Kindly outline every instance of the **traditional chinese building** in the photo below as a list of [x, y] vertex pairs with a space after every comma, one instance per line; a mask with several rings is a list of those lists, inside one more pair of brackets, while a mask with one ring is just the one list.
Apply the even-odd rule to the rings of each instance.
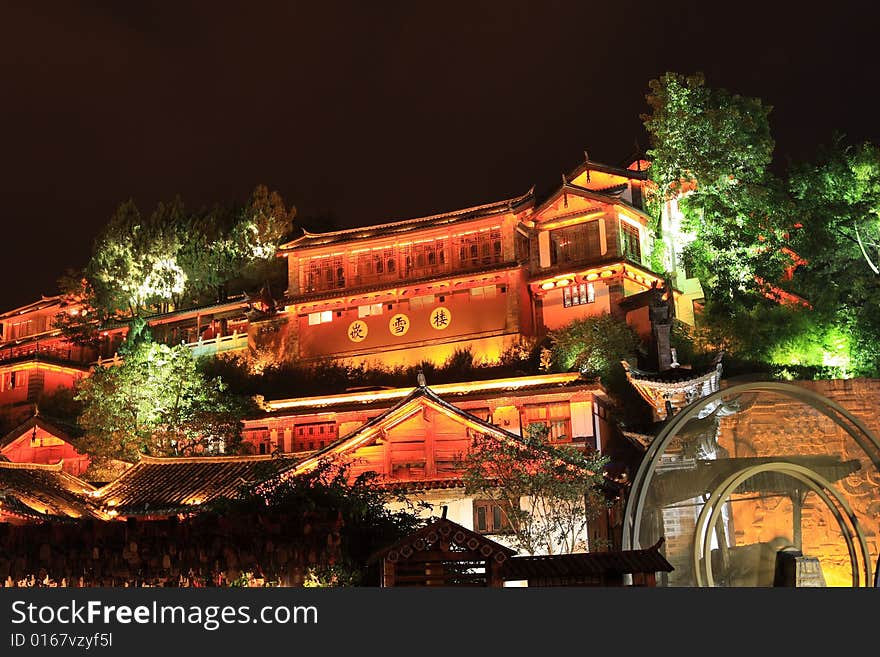
[[62, 423], [48, 420], [37, 414], [15, 428], [0, 440], [0, 455], [9, 461], [19, 463], [52, 464], [62, 463], [63, 472], [79, 477], [86, 472], [90, 462], [89, 457], [77, 450], [70, 434], [74, 432], [68, 428], [62, 428]]
[[[386, 366], [415, 364], [427, 360], [441, 363], [458, 349], [470, 348], [478, 358], [491, 363], [524, 338], [539, 337], [580, 317], [609, 313], [625, 318], [642, 332], [651, 332], [644, 313], [620, 306], [623, 299], [664, 283], [649, 265], [652, 240], [646, 227], [650, 218], [644, 211], [644, 189], [648, 177], [640, 162], [625, 170], [587, 161], [562, 180], [563, 184], [548, 196], [539, 199], [533, 191], [501, 201], [430, 216], [319, 234], [307, 232], [281, 247], [280, 253], [288, 261], [288, 287], [284, 310], [258, 330], [283, 359], [341, 358], [354, 362], [380, 362]], [[679, 318], [693, 322], [693, 297], [672, 290]]]

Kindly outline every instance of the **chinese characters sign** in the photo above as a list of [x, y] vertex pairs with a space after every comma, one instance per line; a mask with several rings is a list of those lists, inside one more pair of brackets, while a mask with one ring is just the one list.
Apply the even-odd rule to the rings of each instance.
[[434, 309], [430, 316], [430, 323], [433, 328], [439, 330], [443, 330], [447, 328], [451, 322], [452, 318], [451, 312], [446, 308], [441, 306]]
[[[436, 330], [445, 330], [452, 323], [452, 313], [448, 308], [441, 306], [433, 309], [428, 319], [430, 326]], [[391, 316], [388, 325], [389, 333], [395, 337], [403, 337], [409, 332], [411, 323], [410, 317], [402, 312]], [[359, 343], [366, 339], [369, 331], [367, 323], [361, 318], [350, 323], [347, 329], [347, 337], [352, 342]]]
[[399, 337], [405, 335], [408, 331], [410, 327], [410, 318], [406, 315], [401, 313], [393, 315], [389, 322], [389, 330], [393, 336]]
[[349, 339], [353, 342], [361, 342], [367, 337], [368, 331], [368, 325], [362, 320], [356, 320], [349, 325], [347, 333]]

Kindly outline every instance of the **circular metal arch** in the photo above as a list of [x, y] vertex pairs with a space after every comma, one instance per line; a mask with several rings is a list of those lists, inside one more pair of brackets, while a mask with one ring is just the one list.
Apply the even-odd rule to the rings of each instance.
[[[853, 587], [858, 587], [860, 566], [853, 541], [854, 535], [858, 538], [866, 584], [871, 581], [871, 559], [866, 540], [856, 517], [846, 500], [833, 486], [830, 482], [808, 468], [787, 462], [773, 462], [749, 467], [728, 477], [721, 485], [717, 487], [701, 510], [697, 521], [693, 555], [694, 572], [698, 586], [714, 586], [713, 570], [711, 558], [703, 560], [708, 535], [716, 526], [721, 509], [739, 485], [752, 476], [762, 472], [778, 472], [799, 480], [816, 493], [833, 513], [847, 545], [852, 573]], [[851, 525], [847, 525], [844, 517], [833, 503], [828, 492], [844, 510]], [[705, 563], [705, 584], [700, 566], [701, 560]]]
[[[728, 397], [751, 393], [774, 393], [804, 403], [831, 419], [840, 427], [861, 447], [876, 469], [880, 474], [880, 442], [863, 422], [837, 403], [813, 391], [792, 384], [773, 381], [750, 381], [736, 383], [693, 402], [667, 421], [657, 436], [648, 447], [635, 476], [625, 506], [622, 541], [622, 550], [640, 549], [640, 532], [647, 494], [661, 455], [665, 452], [666, 448], [691, 419], [695, 419], [705, 407]], [[869, 571], [871, 567], [869, 558], [867, 567]]]

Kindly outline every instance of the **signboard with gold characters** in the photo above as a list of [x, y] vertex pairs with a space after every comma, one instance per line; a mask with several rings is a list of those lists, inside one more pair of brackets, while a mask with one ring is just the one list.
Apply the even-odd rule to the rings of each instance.
[[445, 330], [450, 324], [452, 319], [452, 315], [448, 308], [440, 306], [433, 310], [430, 316], [430, 323], [433, 328], [439, 330]]
[[397, 337], [401, 337], [407, 333], [410, 327], [410, 320], [407, 315], [401, 313], [393, 315], [389, 322], [389, 330], [391, 334]]
[[362, 320], [355, 320], [349, 325], [347, 333], [349, 339], [353, 342], [361, 342], [367, 337], [368, 331], [368, 325]]

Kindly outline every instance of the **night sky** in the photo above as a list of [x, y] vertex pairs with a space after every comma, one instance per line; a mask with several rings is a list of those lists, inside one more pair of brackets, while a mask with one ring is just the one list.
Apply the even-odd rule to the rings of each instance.
[[854, 141], [878, 139], [877, 9], [870, 3], [762, 3], [566, 2], [282, 2], [49, 2], [0, 1], [0, 151], [5, 273], [0, 311], [56, 293], [56, 279], [65, 269], [86, 264], [95, 235], [121, 201], [132, 197], [145, 214], [159, 201], [179, 194], [189, 207], [244, 200], [258, 182], [278, 190], [303, 218], [330, 217], [340, 226], [353, 226], [425, 215], [520, 195], [533, 184], [548, 190], [589, 151], [591, 159], [620, 164], [647, 140], [640, 120], [648, 81], [668, 71], [705, 72], [708, 84], [763, 99], [774, 107], [770, 117], [780, 163], [809, 157], [837, 129]]

